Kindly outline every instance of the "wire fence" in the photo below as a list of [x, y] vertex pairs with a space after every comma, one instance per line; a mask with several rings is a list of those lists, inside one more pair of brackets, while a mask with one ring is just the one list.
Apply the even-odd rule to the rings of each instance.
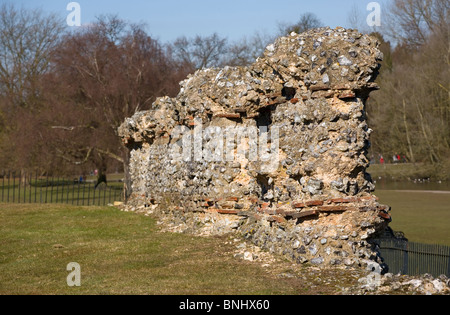
[[62, 203], [75, 205], [88, 206], [93, 205], [102, 206], [123, 200], [123, 183], [119, 180], [105, 180], [100, 182], [96, 179], [87, 179], [81, 176], [42, 176], [36, 173], [29, 173], [6, 171], [0, 172], [0, 202], [13, 203]]
[[385, 262], [389, 267], [389, 273], [398, 274], [398, 273], [413, 276], [427, 273], [437, 277], [443, 274], [450, 277], [450, 246], [435, 244], [427, 244], [412, 242], [400, 239], [381, 239], [376, 241], [378, 242], [380, 248], [380, 252]]

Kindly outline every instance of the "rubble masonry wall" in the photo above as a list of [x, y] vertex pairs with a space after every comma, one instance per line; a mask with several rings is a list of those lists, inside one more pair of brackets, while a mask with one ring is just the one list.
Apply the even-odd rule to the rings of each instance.
[[139, 112], [127, 119], [119, 128], [119, 134], [131, 152], [130, 169], [132, 184], [132, 196], [127, 204], [142, 207], [161, 215], [167, 224], [177, 224], [189, 232], [219, 234], [236, 232], [265, 249], [282, 254], [297, 262], [308, 262], [319, 265], [366, 265], [373, 262], [382, 263], [369, 239], [385, 228], [390, 220], [389, 207], [378, 203], [371, 178], [367, 172], [370, 129], [366, 123], [365, 103], [371, 90], [378, 88], [375, 82], [382, 56], [375, 38], [347, 29], [320, 28], [280, 38], [266, 48], [264, 55], [248, 67], [230, 67], [198, 70], [181, 83], [181, 91], [176, 98], [163, 97], [156, 100], [152, 110]]

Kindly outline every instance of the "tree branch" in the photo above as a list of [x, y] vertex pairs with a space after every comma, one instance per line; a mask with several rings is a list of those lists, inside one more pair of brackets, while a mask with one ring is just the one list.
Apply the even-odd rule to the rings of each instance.
[[59, 154], [59, 158], [60, 157], [70, 163], [77, 165], [81, 165], [87, 162], [92, 152], [93, 148], [91, 147], [90, 146], [86, 155], [82, 161], [75, 161], [71, 159], [64, 155], [64, 154], [60, 149], [56, 148], [56, 150]]
[[124, 162], [123, 158], [122, 158], [119, 156], [113, 153], [108, 150], [106, 150], [106, 151], [99, 148], [94, 148], [101, 154], [103, 154], [108, 156], [122, 163]]

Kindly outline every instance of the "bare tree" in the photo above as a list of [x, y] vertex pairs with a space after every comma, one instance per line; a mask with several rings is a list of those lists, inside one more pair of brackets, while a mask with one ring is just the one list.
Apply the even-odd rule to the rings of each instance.
[[351, 27], [355, 29], [361, 29], [362, 24], [361, 17], [361, 11], [359, 6], [356, 3], [352, 5], [352, 6], [348, 13], [347, 17], [347, 21], [350, 27]]
[[[372, 138], [373, 150], [387, 154], [394, 154], [402, 152], [407, 156], [409, 161], [439, 165], [439, 175], [445, 174], [450, 168], [448, 157], [450, 153], [450, 74], [448, 70], [450, 65], [449, 34], [449, 22], [439, 21], [434, 21], [432, 27], [417, 24], [417, 20], [409, 9], [414, 8], [415, 12], [426, 12], [431, 15], [434, 6], [427, 7], [432, 1], [414, 1], [404, 0], [401, 7], [399, 0], [395, 4], [406, 10], [399, 12], [398, 24], [399, 43], [392, 52], [390, 60], [391, 67], [381, 71], [381, 76], [377, 79], [382, 89], [371, 95], [367, 108], [369, 122], [374, 131]], [[406, 16], [410, 18], [410, 23], [405, 24]]]
[[58, 43], [58, 41], [64, 29], [64, 25], [61, 19], [52, 14], [45, 14], [39, 10], [33, 10], [17, 9], [11, 4], [3, 4], [0, 8], [0, 93], [8, 96], [14, 105], [31, 106], [34, 97], [38, 94], [37, 87], [40, 76], [48, 70], [49, 66], [49, 57], [52, 50]]
[[39, 138], [39, 132], [36, 128], [39, 122], [32, 116], [40, 110], [42, 102], [42, 77], [50, 71], [50, 60], [53, 49], [57, 46], [65, 28], [63, 20], [55, 15], [45, 13], [40, 10], [17, 9], [13, 4], [1, 4], [0, 9], [0, 118], [3, 122], [3, 126], [0, 130], [0, 162], [3, 167], [21, 169], [28, 168], [41, 157], [38, 153], [41, 142]]
[[450, 2], [447, 0], [395, 0], [387, 11], [387, 34], [400, 43], [416, 48], [424, 44], [429, 36], [433, 33], [440, 31], [448, 32], [448, 26]]
[[175, 60], [186, 65], [190, 65], [194, 70], [197, 69], [222, 66], [223, 64], [223, 58], [227, 50], [227, 39], [221, 37], [216, 33], [209, 36], [202, 36], [198, 35], [195, 37], [189, 39], [184, 36], [177, 38], [170, 46], [170, 50], [172, 53]]
[[227, 51], [226, 60], [224, 63], [231, 66], [247, 66], [253, 63], [257, 58], [262, 56], [266, 47], [275, 40], [275, 36], [272, 36], [266, 33], [256, 32], [252, 36], [243, 38], [230, 44]]
[[303, 13], [300, 17], [299, 21], [293, 24], [279, 24], [279, 33], [283, 36], [291, 33], [292, 32], [298, 33], [299, 34], [305, 32], [310, 29], [317, 28], [322, 26], [322, 22], [319, 19], [314, 13], [308, 12], [307, 13]]
[[[46, 137], [52, 141], [53, 152], [63, 161], [73, 164], [96, 166], [101, 177], [112, 165], [122, 164], [126, 175], [129, 162], [129, 151], [121, 145], [116, 129], [125, 119], [133, 115], [136, 111], [150, 109], [156, 97], [164, 95], [175, 95], [179, 89], [178, 83], [185, 73], [178, 75], [179, 70], [167, 56], [161, 45], [144, 31], [142, 26], [125, 23], [116, 16], [103, 17], [91, 26], [73, 34], [67, 35], [54, 53], [52, 58], [53, 70], [46, 79], [46, 110], [40, 114], [46, 125]], [[125, 184], [130, 185], [127, 179]]]

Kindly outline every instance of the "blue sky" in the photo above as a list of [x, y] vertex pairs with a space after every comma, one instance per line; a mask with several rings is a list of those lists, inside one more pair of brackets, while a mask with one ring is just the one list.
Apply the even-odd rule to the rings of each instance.
[[[182, 35], [189, 37], [197, 35], [209, 35], [215, 32], [232, 40], [237, 40], [245, 36], [252, 36], [256, 31], [272, 34], [276, 31], [279, 23], [295, 23], [303, 13], [312, 12], [327, 26], [333, 27], [340, 26], [348, 27], [348, 14], [356, 6], [361, 15], [361, 21], [364, 21], [370, 12], [366, 10], [367, 4], [374, 0], [220, 0], [101, 0], [77, 0], [81, 8], [81, 24], [87, 24], [95, 20], [97, 16], [104, 14], [116, 14], [121, 18], [131, 22], [141, 22], [146, 23], [148, 33], [164, 42], [171, 41]], [[27, 8], [40, 8], [44, 11], [57, 13], [65, 18], [70, 12], [66, 10], [67, 4], [73, 0], [0, 0], [0, 3], [7, 2], [12, 2], [18, 6], [22, 5]], [[380, 4], [388, 2], [393, 0], [379, 0]]]

